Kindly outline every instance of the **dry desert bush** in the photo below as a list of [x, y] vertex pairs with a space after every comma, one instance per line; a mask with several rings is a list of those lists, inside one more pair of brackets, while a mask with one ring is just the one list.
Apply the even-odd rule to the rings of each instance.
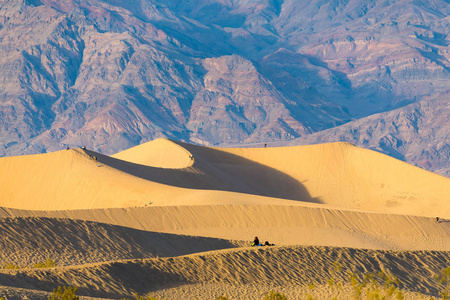
[[270, 292], [265, 294], [263, 298], [263, 300], [287, 300], [287, 297], [285, 295], [275, 291], [270, 291]]
[[[136, 300], [164, 300], [164, 298], [159, 299], [159, 298], [154, 297], [150, 294], [146, 296], [140, 296], [136, 293], [133, 294]], [[124, 298], [121, 300], [129, 300], [128, 298]]]
[[[45, 262], [40, 262], [33, 265], [32, 268], [51, 268], [56, 267], [56, 262], [53, 260], [49, 258], [47, 258]], [[22, 267], [20, 265], [16, 265], [8, 262], [9, 263], [3, 263], [1, 269], [18, 269], [27, 268], [26, 266]]]
[[51, 258], [47, 258], [45, 262], [38, 263], [33, 265], [33, 268], [51, 268], [56, 267], [56, 263], [55, 261], [50, 259]]
[[[399, 287], [401, 283], [398, 278], [392, 275], [388, 272], [369, 273], [359, 276], [351, 272], [342, 275], [342, 267], [337, 263], [333, 265], [332, 275], [327, 281], [327, 285], [330, 291], [335, 295], [332, 299], [335, 300], [339, 299], [339, 292], [342, 291], [344, 285], [351, 286], [353, 294], [352, 298], [356, 300], [400, 300], [404, 299], [403, 293]], [[77, 287], [67, 286], [59, 287], [54, 289], [52, 295], [47, 299], [52, 300], [79, 300], [79, 297], [76, 295]], [[435, 278], [442, 285], [441, 300], [450, 300], [450, 266], [442, 270]], [[262, 300], [287, 300], [288, 298], [283, 294], [272, 290], [268, 293], [264, 294]], [[314, 296], [316, 285], [311, 283], [308, 287], [310, 292], [306, 295], [306, 300], [315, 300], [319, 299]], [[157, 298], [149, 294], [145, 296], [141, 296], [136, 293], [133, 295], [136, 300], [164, 300], [164, 298]], [[224, 296], [219, 296], [216, 300], [227, 300], [228, 298]], [[423, 299], [423, 297], [420, 293], [416, 293], [417, 297]], [[429, 297], [430, 300], [435, 300], [437, 298]], [[5, 297], [0, 297], [0, 300], [5, 300]], [[121, 300], [131, 300], [126, 297]]]
[[15, 265], [11, 263], [4, 263], [2, 267], [2, 269], [20, 269], [22, 268], [18, 265]]
[[79, 300], [79, 298], [76, 294], [77, 288], [76, 286], [72, 287], [71, 286], [67, 287], [65, 285], [62, 289], [59, 285], [58, 288], [53, 290], [53, 291], [52, 295], [47, 299], [52, 300]]

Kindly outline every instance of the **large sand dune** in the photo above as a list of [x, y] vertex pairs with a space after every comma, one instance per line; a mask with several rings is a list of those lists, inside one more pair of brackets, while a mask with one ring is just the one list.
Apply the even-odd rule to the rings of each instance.
[[[0, 290], [16, 299], [29, 294], [38, 299], [49, 295], [38, 291], [50, 291], [59, 284], [77, 284], [84, 295], [117, 298], [136, 292], [158, 291], [158, 295], [187, 299], [203, 293], [213, 300], [219, 291], [232, 295], [237, 291], [246, 298], [260, 298], [259, 288], [290, 286], [292, 298], [304, 297], [307, 290], [306, 286], [311, 280], [324, 284], [330, 274], [327, 267], [337, 260], [350, 270], [360, 272], [391, 269], [406, 282], [404, 288], [412, 293], [418, 290], [435, 296], [439, 288], [432, 277], [446, 266], [450, 247], [450, 179], [431, 173], [376, 152], [358, 148], [346, 143], [274, 148], [208, 148], [160, 139], [127, 150], [110, 157], [89, 150], [73, 149], [46, 154], [18, 157], [0, 158], [0, 245], [2, 249], [0, 263], [19, 264], [28, 268], [19, 272], [4, 270], [0, 273]], [[226, 249], [249, 245], [255, 235], [277, 246], [257, 249]], [[28, 267], [48, 257], [55, 260], [59, 268], [39, 271]], [[332, 294], [323, 284], [317, 295], [326, 298]]]
[[[142, 206], [151, 202], [155, 205], [234, 204], [295, 204], [281, 200], [293, 200], [330, 205], [339, 208], [356, 209], [366, 211], [433, 216], [450, 217], [450, 203], [446, 200], [450, 192], [450, 179], [426, 171], [376, 152], [355, 147], [346, 143], [337, 143], [321, 145], [273, 148], [254, 148], [216, 149], [172, 142], [167, 140], [156, 140], [110, 157], [89, 151], [67, 150], [48, 154], [0, 159], [0, 178], [5, 188], [1, 192], [1, 206], [14, 208], [53, 210]], [[168, 160], [174, 164], [164, 163]], [[182, 168], [167, 168], [177, 166]]]

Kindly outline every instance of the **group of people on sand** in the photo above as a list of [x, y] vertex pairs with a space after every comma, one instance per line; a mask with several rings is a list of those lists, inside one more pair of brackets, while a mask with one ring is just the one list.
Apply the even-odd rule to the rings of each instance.
[[252, 248], [254, 246], [274, 246], [274, 244], [272, 244], [267, 241], [266, 240], [264, 244], [262, 244], [259, 242], [259, 238], [257, 237], [256, 236], [252, 244], [251, 243]]

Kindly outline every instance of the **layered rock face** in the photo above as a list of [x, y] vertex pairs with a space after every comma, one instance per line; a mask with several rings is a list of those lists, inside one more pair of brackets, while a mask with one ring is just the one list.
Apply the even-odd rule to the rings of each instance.
[[323, 142], [341, 139], [378, 150], [444, 175], [449, 175], [450, 129], [447, 106], [450, 87], [450, 4], [445, 0], [423, 1], [396, 0], [368, 1], [287, 1], [133, 0], [9, 0], [0, 2], [0, 156], [37, 153], [82, 145], [109, 154], [160, 137], [213, 145], [260, 143], [274, 141], [288, 141], [292, 143]]

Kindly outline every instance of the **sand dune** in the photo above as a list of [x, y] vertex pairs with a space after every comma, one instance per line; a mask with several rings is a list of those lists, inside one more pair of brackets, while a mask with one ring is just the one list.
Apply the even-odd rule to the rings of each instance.
[[198, 205], [196, 206], [171, 206], [138, 208], [59, 211], [28, 211], [9, 209], [0, 209], [0, 217], [35, 217], [76, 219], [115, 225], [147, 231], [245, 241], [248, 245], [256, 235], [263, 241], [267, 240], [278, 245], [310, 245], [333, 246], [393, 250], [450, 250], [450, 221], [442, 218], [439, 223], [433, 218], [339, 210], [297, 206], [249, 205]]
[[23, 267], [30, 267], [35, 264], [45, 262], [47, 258], [55, 261], [58, 266], [83, 264], [123, 259], [176, 256], [206, 251], [236, 247], [244, 243], [221, 239], [178, 235], [133, 229], [126, 227], [95, 222], [56, 218], [41, 218], [31, 217], [29, 218], [0, 218], [0, 262], [13, 264]]
[[[215, 299], [220, 291], [236, 298], [258, 299], [272, 286], [287, 291], [292, 298], [303, 298], [308, 291], [306, 285], [312, 281], [318, 282], [317, 298], [330, 298], [332, 292], [325, 283], [330, 274], [330, 266], [337, 260], [348, 270], [361, 273], [389, 269], [402, 279], [411, 299], [415, 299], [417, 290], [435, 296], [439, 288], [433, 278], [440, 269], [447, 267], [450, 244], [450, 179], [431, 173], [376, 152], [358, 148], [346, 143], [274, 148], [209, 148], [161, 139], [126, 150], [110, 157], [88, 150], [74, 149], [39, 155], [0, 158], [0, 231], [1, 263], [10, 262], [29, 266], [48, 257], [67, 267], [43, 270], [0, 270], [0, 296], [5, 293], [16, 299], [29, 295], [36, 299], [44, 299], [49, 295], [44, 293], [61, 284], [78, 285], [82, 295], [115, 298], [129, 296], [134, 291], [141, 293], [157, 291], [158, 295], [181, 299], [200, 297]], [[278, 245], [274, 247], [227, 249], [249, 245], [254, 236]], [[349, 298], [350, 289], [342, 291], [342, 298]]]
[[[446, 264], [450, 257], [448, 252], [428, 252], [424, 251], [414, 252], [403, 252], [360, 250], [347, 248], [312, 247], [273, 247], [218, 251], [178, 257], [111, 262], [81, 267], [70, 267], [42, 270], [21, 270], [20, 279], [16, 277], [17, 271], [0, 272], [0, 284], [13, 287], [26, 282], [28, 287], [34, 286], [44, 290], [51, 290], [57, 283], [63, 285], [76, 284], [79, 288], [80, 294], [101, 297], [129, 297], [134, 292], [141, 294], [151, 292], [181, 284], [210, 283], [220, 283], [229, 285], [228, 293], [232, 292], [232, 285], [249, 285], [256, 284], [280, 287], [284, 285], [303, 286], [313, 283], [325, 284], [330, 277], [346, 281], [347, 272], [360, 273], [385, 271], [397, 276], [400, 280], [404, 289], [431, 295], [439, 294], [440, 287], [435, 277]], [[344, 267], [341, 271], [334, 273], [336, 263]], [[205, 299], [215, 299], [218, 295], [213, 296]], [[262, 295], [254, 295], [256, 299]], [[347, 294], [347, 299], [352, 296]]]
[[[201, 147], [180, 143], [196, 157], [213, 165], [222, 171], [232, 173], [234, 177], [244, 181], [251, 177], [255, 179], [254, 185], [262, 184], [265, 188], [280, 191], [277, 197], [327, 204], [341, 208], [358, 209], [366, 211], [371, 211], [429, 216], [440, 216], [448, 217], [450, 213], [450, 207], [447, 200], [450, 193], [450, 179], [432, 173], [377, 152], [356, 147], [348, 143], [336, 143], [307, 146], [268, 148], [213, 148]], [[283, 174], [283, 178], [279, 178], [278, 174]], [[266, 172], [272, 168], [273, 172]]]
[[[1, 191], [1, 206], [25, 209], [76, 209], [142, 206], [149, 203], [157, 205], [240, 204], [257, 204], [296, 205], [288, 200], [324, 204], [339, 208], [414, 215], [450, 217], [450, 204], [446, 201], [450, 191], [450, 179], [420, 169], [376, 152], [355, 147], [345, 143], [293, 147], [216, 149], [172, 142], [167, 140], [160, 140], [139, 146], [116, 155], [129, 161], [101, 155], [90, 151], [68, 150], [48, 154], [0, 159], [0, 177], [6, 188]], [[168, 168], [167, 160], [173, 160], [172, 166], [186, 166], [178, 169]], [[96, 156], [97, 160], [92, 160], [89, 156]], [[189, 156], [194, 156], [193, 163]]]
[[159, 139], [128, 149], [111, 156], [114, 158], [130, 162], [141, 165], [160, 168], [170, 168], [179, 169], [186, 168], [192, 165], [193, 161], [191, 158], [192, 154], [184, 148], [173, 142], [167, 139]]
[[0, 179], [4, 187], [1, 191], [1, 201], [3, 206], [30, 209], [62, 209], [133, 206], [142, 202], [149, 187], [147, 182], [141, 180], [95, 161], [81, 150], [65, 150], [53, 153], [18, 157], [12, 157], [0, 158]]

